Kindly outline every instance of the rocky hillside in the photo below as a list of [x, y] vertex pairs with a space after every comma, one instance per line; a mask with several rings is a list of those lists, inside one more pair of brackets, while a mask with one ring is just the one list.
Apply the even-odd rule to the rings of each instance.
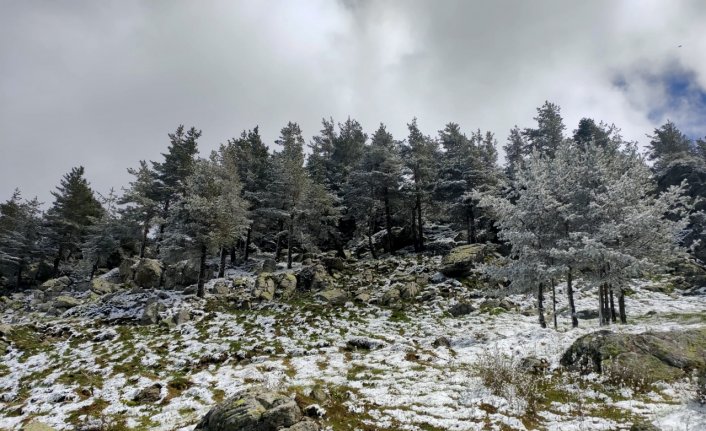
[[[188, 261], [165, 269], [155, 260], [130, 261], [88, 283], [64, 278], [47, 281], [40, 288], [0, 298], [3, 310], [0, 331], [0, 429], [17, 430], [321, 430], [456, 430], [501, 429], [595, 430], [630, 429], [693, 430], [706, 428], [706, 325], [706, 296], [699, 289], [678, 290], [671, 278], [635, 282], [626, 300], [630, 324], [598, 331], [595, 293], [577, 284], [576, 301], [581, 327], [571, 330], [563, 285], [557, 286], [559, 330], [539, 328], [533, 299], [524, 295], [497, 296], [497, 286], [488, 286], [469, 271], [475, 264], [492, 258], [494, 251], [474, 244], [453, 249], [443, 257], [398, 256], [376, 260], [339, 259], [332, 256], [305, 256], [289, 271], [262, 256], [208, 283], [206, 299], [194, 296], [194, 267]], [[161, 277], [167, 289], [157, 289]]]

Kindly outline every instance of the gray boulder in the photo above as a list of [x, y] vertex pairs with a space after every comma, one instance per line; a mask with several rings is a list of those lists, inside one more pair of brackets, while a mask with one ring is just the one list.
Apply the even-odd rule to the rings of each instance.
[[443, 257], [439, 271], [444, 275], [453, 277], [460, 276], [464, 276], [470, 274], [476, 264], [483, 262], [486, 257], [490, 255], [491, 251], [491, 247], [485, 244], [470, 244], [453, 248], [448, 254]]
[[583, 336], [576, 340], [561, 358], [560, 363], [569, 369], [581, 371], [613, 374], [621, 376], [626, 380], [636, 379], [644, 382], [669, 381], [680, 377], [693, 370], [706, 370], [706, 328], [681, 331], [657, 332], [647, 332], [639, 334], [615, 333], [605, 330]]
[[318, 430], [318, 426], [312, 427], [309, 419], [304, 418], [301, 410], [293, 399], [285, 395], [270, 391], [261, 387], [252, 387], [224, 401], [213, 408], [206, 414], [196, 426], [195, 431], [269, 431], [284, 430], [313, 431]]
[[125, 259], [121, 264], [119, 269], [120, 275], [124, 282], [134, 281], [137, 286], [144, 288], [154, 288], [159, 287], [160, 281], [162, 274], [162, 266], [159, 260], [144, 258], [142, 259]]
[[81, 304], [80, 300], [71, 296], [61, 295], [54, 300], [54, 304], [56, 308], [64, 310], [72, 308], [77, 306]]
[[40, 289], [50, 292], [61, 292], [65, 290], [72, 284], [72, 280], [67, 276], [63, 276], [58, 278], [48, 280], [41, 284]]
[[302, 268], [297, 277], [297, 290], [302, 291], [317, 291], [324, 290], [330, 287], [333, 287], [333, 279], [322, 264], [316, 264]]
[[317, 293], [315, 297], [319, 299], [323, 300], [333, 305], [343, 305], [347, 300], [348, 296], [346, 292], [341, 289], [335, 288], [333, 289], [328, 289], [321, 292]]
[[262, 273], [258, 275], [255, 284], [255, 294], [256, 298], [267, 301], [273, 300], [275, 295], [276, 285], [275, 279], [271, 273]]
[[167, 267], [164, 274], [164, 287], [167, 289], [180, 289], [197, 283], [199, 274], [199, 262], [196, 260], [183, 260]]

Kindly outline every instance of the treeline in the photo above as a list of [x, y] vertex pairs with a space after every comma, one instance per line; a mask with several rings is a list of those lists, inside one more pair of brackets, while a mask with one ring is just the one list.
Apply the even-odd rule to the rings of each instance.
[[[291, 267], [295, 253], [333, 251], [344, 256], [344, 248], [373, 258], [408, 247], [417, 252], [429, 251], [424, 228], [431, 223], [451, 225], [465, 242], [500, 242], [509, 252], [502, 266], [487, 268], [487, 272], [521, 290], [536, 290], [541, 308], [545, 290], [577, 276], [600, 285], [602, 302], [612, 304], [614, 291], [622, 304], [622, 288], [628, 279], [646, 272], [686, 245], [703, 260], [703, 217], [693, 209], [693, 197], [704, 196], [706, 180], [706, 142], [690, 140], [670, 122], [653, 132], [647, 154], [654, 164], [650, 168], [632, 143], [624, 142], [617, 127], [583, 118], [571, 135], [567, 132], [557, 105], [548, 102], [538, 109], [535, 128], [513, 128], [505, 146], [506, 162], [503, 169], [498, 164], [497, 141], [491, 132], [474, 131], [466, 134], [457, 123], [449, 123], [435, 136], [424, 135], [412, 119], [405, 139], [394, 138], [382, 124], [369, 136], [354, 118], [338, 124], [327, 118], [308, 146], [296, 122], [283, 127], [272, 151], [262, 140], [257, 127], [229, 140], [206, 158], [198, 157], [198, 142], [202, 131], [180, 127], [169, 136], [169, 146], [160, 161], [141, 161], [138, 167], [127, 169], [134, 179], [119, 193], [95, 194], [85, 178], [84, 167], [74, 168], [61, 179], [50, 208], [43, 213], [39, 201], [23, 199], [18, 191], [0, 207], [0, 270], [7, 286], [25, 286], [65, 272], [91, 278], [99, 268], [115, 268], [124, 257], [156, 257], [166, 263], [196, 257], [202, 262], [198, 293], [202, 296], [208, 258], [218, 256], [221, 275], [228, 263], [247, 261], [252, 250], [268, 252]], [[609, 315], [614, 311], [601, 302], [602, 309]]]

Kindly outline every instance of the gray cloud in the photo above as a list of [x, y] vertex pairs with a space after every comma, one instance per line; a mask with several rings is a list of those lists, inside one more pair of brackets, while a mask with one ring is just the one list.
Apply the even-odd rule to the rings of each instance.
[[701, 1], [541, 1], [344, 1], [337, 3], [329, 0], [215, 2], [159, 1], [63, 2], [33, 1], [3, 2], [0, 30], [0, 197], [5, 200], [18, 185], [28, 195], [50, 201], [49, 192], [73, 165], [83, 164], [94, 187], [101, 192], [127, 184], [126, 166], [135, 166], [140, 159], [157, 159], [168, 143], [166, 135], [181, 123], [202, 128], [201, 151], [203, 155], [243, 129], [259, 124], [266, 140], [271, 143], [287, 120], [298, 121], [308, 137], [318, 132], [321, 117], [355, 117], [370, 131], [382, 120], [399, 139], [405, 137], [405, 124], [415, 115], [424, 131], [432, 135], [448, 121], [457, 121], [467, 130], [478, 128], [495, 132], [502, 143], [512, 125], [530, 126], [536, 109], [546, 98], [560, 104], [569, 130], [584, 116], [616, 123], [629, 139], [640, 140], [668, 117], [683, 122], [692, 134], [706, 134], [688, 102], [664, 105], [665, 87], [648, 78], [680, 70], [691, 76], [693, 88], [706, 90], [706, 38], [701, 35], [706, 9]]

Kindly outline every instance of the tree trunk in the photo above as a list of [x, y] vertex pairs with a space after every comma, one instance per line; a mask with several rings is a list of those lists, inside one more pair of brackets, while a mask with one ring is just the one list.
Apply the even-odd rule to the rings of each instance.
[[599, 323], [600, 327], [605, 325], [604, 312], [605, 314], [604, 297], [603, 291], [604, 287], [604, 284], [600, 284], [599, 289]]
[[393, 246], [392, 229], [392, 225], [391, 212], [389, 198], [389, 192], [387, 187], [385, 187], [384, 190], [385, 220], [386, 218], [387, 243], [387, 250], [389, 254], [394, 254]]
[[249, 250], [251, 239], [251, 237], [252, 227], [248, 228], [246, 237], [244, 253], [244, 262], [247, 262], [249, 258]]
[[89, 281], [92, 281], [94, 277], [95, 273], [97, 270], [97, 262], [92, 265], [91, 270], [89, 277]]
[[575, 307], [573, 289], [572, 283], [573, 281], [572, 274], [572, 270], [570, 267], [567, 272], [567, 293], [570, 311], [571, 314], [572, 328], [578, 327], [578, 321]]
[[288, 232], [288, 241], [287, 264], [287, 268], [290, 269], [292, 268], [292, 241], [294, 226], [294, 213], [290, 213], [290, 220]]
[[610, 325], [610, 313], [609, 292], [609, 287], [608, 283], [604, 283], [604, 308], [605, 306], [604, 316], [606, 325]]
[[368, 224], [368, 235], [367, 233], [369, 247], [371, 254], [372, 259], [377, 259], [377, 257], [373, 241], [372, 239], [373, 223], [372, 219], [371, 219]]
[[556, 308], [557, 303], [556, 296], [555, 280], [553, 279], [551, 280], [552, 294], [552, 303], [553, 319], [554, 329], [558, 331], [558, 326]]
[[53, 262], [53, 273], [54, 277], [58, 277], [59, 266], [63, 252], [63, 245], [60, 245], [55, 258]]
[[[156, 255], [159, 256], [162, 240], [163, 242], [164, 232], [166, 227], [166, 223], [161, 223], [160, 226], [158, 239], [156, 247]], [[164, 206], [163, 211], [163, 219], [166, 220], [168, 215], [168, 213], [170, 206], [170, 201], [171, 200], [167, 199]]]
[[233, 265], [237, 264], [236, 263], [236, 248], [237, 247], [234, 246], [230, 247], [230, 263]]
[[542, 328], [546, 328], [546, 323], [544, 313], [544, 295], [543, 290], [544, 288], [543, 283], [539, 283], [537, 292], [538, 312], [539, 323]]
[[197, 295], [200, 299], [205, 297], [205, 286], [206, 266], [207, 248], [204, 244], [201, 248], [199, 275], [197, 289]]
[[145, 253], [149, 228], [149, 223], [145, 222], [143, 227], [142, 238], [140, 247], [139, 258], [141, 259], [145, 257]]
[[421, 202], [421, 195], [417, 193], [417, 227], [418, 231], [419, 251], [424, 251], [423, 227], [422, 211]]
[[624, 292], [622, 288], [621, 287], [618, 291], [618, 303], [620, 319], [621, 324], [626, 324], [627, 322], [626, 316], [625, 301]]
[[415, 252], [419, 252], [420, 250], [419, 245], [419, 241], [417, 236], [416, 219], [415, 208], [412, 208], [411, 226], [414, 242], [414, 248]]
[[471, 229], [470, 212], [468, 211], [466, 211], [466, 227], [467, 235], [466, 233], [467, 239], [467, 244], [471, 244]]
[[20, 288], [21, 284], [21, 278], [23, 266], [22, 261], [20, 261], [18, 265], [17, 274], [17, 288]]
[[226, 249], [225, 247], [221, 247], [220, 252], [220, 260], [219, 267], [218, 278], [223, 278], [225, 274], [226, 255], [227, 255]]
[[614, 294], [612, 284], [609, 288], [610, 313], [612, 323], [616, 323], [617, 321], [616, 311], [614, 301]]
[[279, 226], [278, 230], [276, 248], [275, 252], [275, 256], [274, 258], [276, 262], [280, 262], [279, 261], [281, 250], [281, 235], [283, 227], [283, 223], [280, 221], [278, 226]]
[[337, 237], [332, 233], [329, 230], [328, 235], [329, 237], [334, 244], [334, 247], [336, 251], [336, 256], [342, 258], [346, 258], [345, 252], [341, 243]]
[[470, 229], [470, 239], [471, 243], [475, 243], [477, 242], [477, 238], [475, 226], [475, 218], [474, 207], [472, 204], [469, 208], [470, 210], [469, 214], [470, 222], [469, 221]]

